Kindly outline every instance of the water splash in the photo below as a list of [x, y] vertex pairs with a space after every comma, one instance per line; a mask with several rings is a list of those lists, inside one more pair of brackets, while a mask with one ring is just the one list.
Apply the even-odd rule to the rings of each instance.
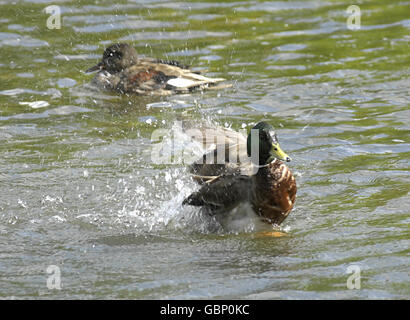
[[[183, 200], [199, 187], [191, 178], [185, 167], [186, 158], [182, 159], [177, 157], [174, 160], [177, 166], [170, 164], [152, 179], [148, 178], [140, 179], [138, 185], [134, 187], [130, 203], [132, 207], [125, 205], [118, 211], [119, 222], [122, 218], [129, 223], [129, 219], [133, 220], [136, 232], [147, 233], [152, 233], [164, 231], [181, 231], [185, 233], [225, 234], [238, 233], [250, 233], [265, 230], [272, 230], [271, 226], [261, 221], [256, 215], [249, 204], [245, 203], [222, 215], [213, 216], [203, 208], [182, 205]], [[198, 159], [206, 151], [201, 144], [187, 135], [180, 123], [176, 121], [170, 125], [170, 134], [164, 137], [160, 143], [163, 145], [162, 152], [169, 152], [172, 147], [174, 154], [180, 157], [188, 152], [195, 155], [194, 160]], [[123, 193], [130, 193], [128, 186]], [[211, 126], [208, 121], [205, 126]]]

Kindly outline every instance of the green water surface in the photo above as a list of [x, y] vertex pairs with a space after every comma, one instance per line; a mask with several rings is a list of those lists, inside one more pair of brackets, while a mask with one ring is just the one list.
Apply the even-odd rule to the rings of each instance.
[[[164, 299], [224, 298], [259, 299], [408, 299], [410, 292], [409, 260], [410, 166], [409, 54], [410, 1], [363, 0], [356, 3], [361, 9], [361, 30], [350, 30], [347, 26], [349, 2], [337, 0], [303, 1], [158, 1], [90, 1], [0, 0], [0, 298], [37, 299]], [[283, 149], [294, 159], [289, 165], [298, 182], [297, 205], [282, 226], [289, 236], [277, 238], [259, 236], [256, 229], [227, 230], [195, 208], [181, 207], [182, 199], [198, 188], [190, 178], [184, 163], [156, 164], [151, 160], [152, 134], [158, 128], [170, 130], [180, 121], [248, 129], [260, 119], [274, 124]], [[233, 88], [159, 98], [122, 96], [96, 90], [89, 86], [92, 75], [83, 72], [97, 62], [106, 46], [114, 42], [131, 42], [141, 55], [174, 59], [207, 71], [207, 75], [227, 78]], [[44, 10], [48, 5], [58, 5], [61, 11], [61, 29], [48, 29], [46, 23], [49, 16]], [[61, 290], [47, 288], [47, 269], [50, 265], [58, 266], [61, 272]], [[359, 266], [361, 273], [361, 289], [349, 290], [346, 284], [350, 265]], [[191, 144], [179, 136], [178, 148], [190, 148]]]

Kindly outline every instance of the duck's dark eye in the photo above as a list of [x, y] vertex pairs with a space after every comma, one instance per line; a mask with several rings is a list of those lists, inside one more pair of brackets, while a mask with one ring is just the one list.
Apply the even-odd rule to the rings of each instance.
[[110, 51], [107, 55], [106, 57], [107, 59], [112, 58], [116, 58], [120, 59], [122, 57], [122, 53], [119, 51]]
[[273, 151], [278, 151], [278, 148], [276, 147], [272, 148], [275, 150]]

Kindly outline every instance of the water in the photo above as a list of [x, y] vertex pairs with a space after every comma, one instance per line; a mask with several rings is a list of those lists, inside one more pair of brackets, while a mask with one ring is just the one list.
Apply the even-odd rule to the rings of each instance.
[[[409, 23], [410, 1], [360, 1], [362, 30], [352, 31], [347, 28], [346, 1], [179, 1], [120, 1], [116, 5], [95, 1], [58, 1], [0, 1], [0, 298], [112, 298], [153, 299], [173, 298], [314, 299], [409, 299], [409, 279], [410, 145], [409, 132]], [[182, 163], [158, 165], [151, 162], [151, 134], [158, 128], [172, 129], [180, 120], [246, 129], [263, 118], [275, 126], [283, 148], [294, 160], [289, 164], [298, 182], [297, 206], [282, 225], [288, 236], [277, 238], [260, 236], [258, 223], [248, 217], [228, 230], [194, 208], [182, 208], [180, 204], [184, 197], [197, 188]], [[179, 59], [182, 63], [209, 70], [208, 75], [227, 78], [234, 88], [165, 98], [125, 97], [96, 91], [89, 87], [91, 76], [82, 72], [97, 62], [105, 46], [116, 41], [131, 41], [141, 55]], [[47, 30], [45, 6], [58, 3], [62, 13], [62, 29]], [[61, 290], [48, 290], [46, 269], [51, 265], [59, 266], [61, 273]], [[348, 268], [351, 264], [361, 268], [361, 290], [347, 290]], [[201, 150], [178, 132], [177, 148], [190, 148], [199, 155]]]

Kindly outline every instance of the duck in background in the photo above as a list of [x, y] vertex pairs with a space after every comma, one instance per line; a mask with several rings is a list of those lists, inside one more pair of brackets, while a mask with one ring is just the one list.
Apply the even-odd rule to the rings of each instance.
[[162, 96], [177, 93], [186, 93], [193, 90], [214, 89], [220, 89], [232, 86], [228, 84], [223, 85], [217, 84], [226, 80], [222, 78], [210, 78], [190, 70], [185, 66], [176, 61], [169, 61], [151, 58], [142, 58], [138, 57], [136, 50], [127, 43], [117, 43], [111, 45], [104, 51], [102, 60], [96, 65], [86, 70], [86, 73], [97, 71], [93, 81], [98, 87], [108, 90], [115, 91], [121, 93], [129, 93], [141, 95], [157, 95]]
[[[281, 149], [275, 132], [272, 126], [265, 122], [260, 122], [254, 126], [246, 139], [242, 134], [230, 131], [225, 134], [221, 131], [227, 144], [217, 145], [213, 151], [209, 152], [189, 167], [194, 179], [203, 185], [198, 191], [193, 193], [183, 201], [183, 205], [206, 207], [211, 214], [220, 214], [232, 210], [241, 203], [246, 202], [250, 203], [253, 210], [263, 221], [273, 225], [279, 225], [284, 221], [293, 208], [296, 198], [297, 187], [295, 179], [290, 170], [284, 162], [291, 162], [290, 157]], [[249, 160], [244, 162], [236, 161], [240, 159], [244, 159], [241, 150], [245, 150]], [[217, 163], [220, 158], [225, 159], [225, 163]], [[252, 156], [256, 150], [257, 157]]]

